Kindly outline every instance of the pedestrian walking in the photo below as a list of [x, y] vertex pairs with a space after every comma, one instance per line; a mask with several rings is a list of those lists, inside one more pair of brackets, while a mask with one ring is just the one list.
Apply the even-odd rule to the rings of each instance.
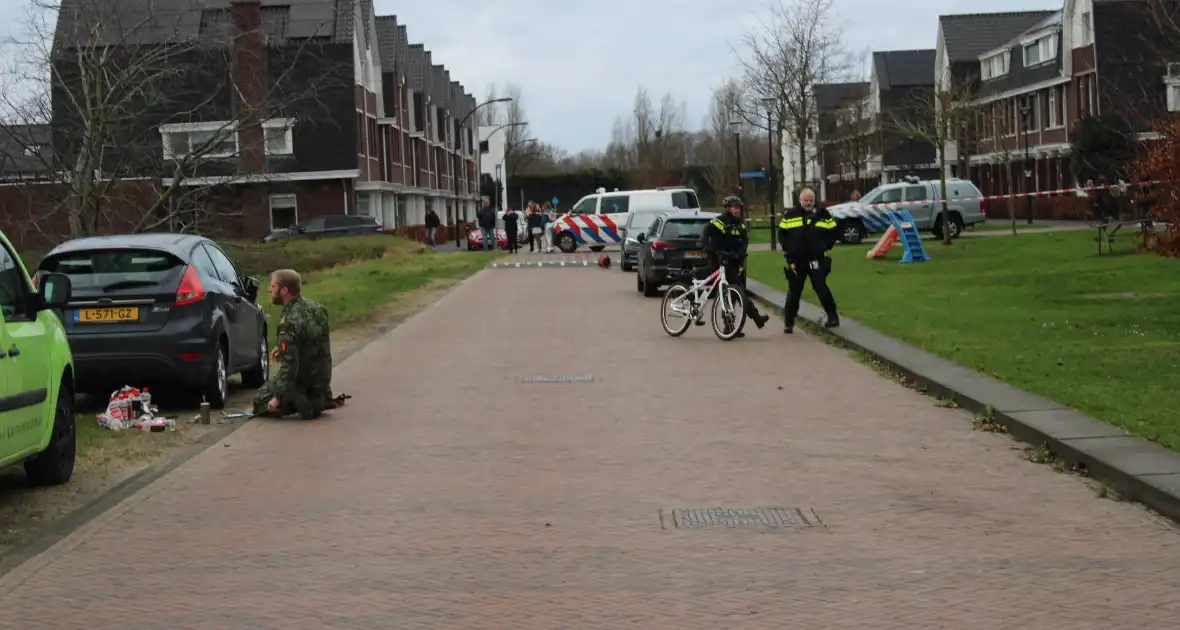
[[814, 190], [803, 188], [798, 195], [798, 205], [785, 212], [778, 226], [778, 239], [784, 255], [784, 271], [788, 284], [788, 291], [784, 306], [785, 316], [783, 333], [793, 333], [794, 323], [798, 314], [802, 291], [808, 278], [826, 314], [825, 326], [831, 328], [839, 325], [836, 303], [825, 280], [831, 269], [831, 259], [826, 253], [834, 246], [837, 236], [837, 224], [827, 210], [816, 205]]
[[427, 243], [432, 247], [437, 247], [436, 235], [437, 231], [441, 224], [441, 220], [432, 207], [433, 206], [427, 205], [425, 220]]
[[505, 212], [503, 217], [507, 239], [507, 248], [510, 253], [517, 253], [519, 250], [519, 241], [518, 239], [520, 214], [515, 210], [509, 207]]

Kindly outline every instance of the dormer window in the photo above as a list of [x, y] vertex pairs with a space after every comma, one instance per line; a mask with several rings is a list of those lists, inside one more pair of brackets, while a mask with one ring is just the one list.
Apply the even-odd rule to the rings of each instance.
[[981, 77], [984, 81], [1000, 77], [1005, 75], [1009, 72], [1010, 56], [1010, 52], [1004, 51], [981, 60]]
[[1055, 33], [1030, 41], [1023, 42], [1024, 67], [1030, 67], [1049, 62], [1057, 58], [1058, 42], [1058, 35]]

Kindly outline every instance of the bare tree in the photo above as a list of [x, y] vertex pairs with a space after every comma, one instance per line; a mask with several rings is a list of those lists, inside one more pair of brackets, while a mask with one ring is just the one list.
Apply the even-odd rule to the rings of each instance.
[[881, 139], [880, 121], [875, 113], [867, 95], [863, 96], [859, 95], [845, 100], [836, 114], [836, 129], [835, 138], [832, 143], [841, 175], [845, 172], [851, 173], [857, 189], [872, 157], [880, 153]]
[[973, 79], [944, 85], [936, 85], [932, 91], [918, 93], [894, 109], [887, 124], [902, 135], [935, 146], [939, 162], [940, 196], [942, 200], [943, 244], [952, 245], [952, 231], [945, 221], [949, 214], [947, 203], [947, 151], [950, 145], [961, 136], [960, 130], [969, 125], [974, 116], [971, 104], [974, 96]]
[[999, 163], [1003, 164], [1007, 198], [1007, 203], [1012, 235], [1017, 235], [1016, 199], [1013, 195], [1016, 189], [1016, 176], [1013, 168], [1015, 153], [1003, 140], [1013, 122], [1013, 117], [998, 103], [983, 104], [983, 109], [976, 111], [975, 137], [981, 142], [986, 141], [990, 144], [992, 154], [996, 156]]
[[[64, 212], [72, 235], [94, 234], [114, 227], [142, 232], [163, 228], [195, 230], [198, 225], [211, 226], [236, 214], [222, 209], [214, 211], [206, 201], [211, 187], [195, 184], [192, 178], [219, 172], [246, 182], [266, 168], [263, 146], [286, 135], [291, 123], [313, 125], [328, 119], [327, 110], [317, 96], [337, 83], [348, 86], [338, 65], [326, 59], [315, 37], [263, 59], [244, 60], [252, 48], [240, 38], [251, 38], [266, 53], [261, 31], [235, 33], [228, 9], [208, 14], [212, 23], [197, 36], [182, 37], [176, 12], [156, 11], [153, 2], [111, 0], [29, 0], [25, 36], [4, 42], [11, 63], [4, 75], [5, 90], [0, 96], [0, 112], [7, 130], [44, 124], [52, 130], [52, 152], [31, 152], [44, 156], [42, 191], [52, 191], [52, 201], [39, 218]], [[191, 132], [171, 136], [161, 131], [169, 124], [220, 121]], [[266, 77], [252, 72], [247, 80], [235, 80], [234, 63], [269, 69]], [[166, 178], [152, 181], [150, 195], [141, 186], [128, 193], [127, 182], [141, 182], [145, 176]], [[123, 218], [124, 225], [113, 226], [112, 214]], [[255, 140], [239, 147], [238, 138]]]
[[744, 100], [746, 96], [742, 83], [731, 77], [714, 90], [704, 126], [703, 151], [703, 161], [705, 178], [716, 193], [728, 188], [727, 184], [736, 185], [737, 169], [737, 143], [734, 139], [735, 130], [733, 123], [738, 123], [739, 127], [736, 131], [740, 133], [750, 125], [741, 118], [735, 118], [744, 112]]
[[605, 152], [605, 162], [608, 166], [632, 173], [636, 185], [643, 186], [661, 185], [673, 172], [682, 168], [685, 163], [687, 138], [685, 129], [686, 107], [682, 101], [678, 102], [670, 92], [663, 96], [658, 107], [653, 104], [646, 88], [641, 86], [636, 92], [630, 114], [618, 117], [613, 124], [611, 139]]
[[817, 84], [830, 83], [845, 75], [852, 66], [850, 58], [842, 44], [840, 27], [836, 20], [833, 0], [774, 0], [769, 7], [770, 17], [744, 37], [744, 52], [739, 53], [749, 98], [744, 112], [747, 121], [757, 125], [757, 103], [770, 103], [774, 110], [778, 134], [796, 153], [799, 167], [804, 168], [815, 158], [815, 129], [818, 113], [814, 97], [814, 88]]

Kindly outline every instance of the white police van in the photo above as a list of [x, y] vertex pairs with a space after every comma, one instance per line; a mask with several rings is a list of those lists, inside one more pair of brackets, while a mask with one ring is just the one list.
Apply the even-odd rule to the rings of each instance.
[[[837, 222], [841, 241], [850, 244], [860, 243], [870, 234], [882, 233], [889, 228], [891, 214], [905, 210], [911, 214], [918, 230], [930, 230], [938, 239], [943, 237], [942, 187], [940, 180], [921, 180], [915, 176], [907, 176], [900, 182], [878, 186], [855, 201], [829, 206], [828, 211]], [[956, 178], [946, 178], [947, 196], [946, 202], [952, 239], [958, 238], [965, 226], [986, 222], [986, 200], [981, 191], [970, 181]]]
[[662, 187], [653, 189], [608, 192], [602, 187], [594, 193], [583, 197], [576, 202], [568, 213], [558, 218], [554, 227], [553, 244], [564, 253], [572, 253], [580, 246], [587, 246], [593, 251], [600, 251], [609, 245], [621, 244], [623, 238], [622, 233], [629, 212], [636, 210], [677, 208], [683, 210], [698, 210], [700, 206], [698, 195], [693, 189], [685, 187]]

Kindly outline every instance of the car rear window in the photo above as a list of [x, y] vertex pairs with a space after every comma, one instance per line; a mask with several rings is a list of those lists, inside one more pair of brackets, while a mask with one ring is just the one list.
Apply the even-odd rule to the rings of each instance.
[[691, 191], [676, 191], [671, 194], [672, 200], [672, 204], [679, 209], [699, 209], [699, 202], [695, 193]]
[[77, 294], [115, 293], [123, 289], [142, 290], [146, 288], [178, 284], [187, 265], [170, 253], [154, 250], [129, 249], [125, 250], [101, 250], [70, 252], [49, 256], [38, 266], [42, 271], [62, 273], [70, 277], [73, 292]]
[[710, 219], [679, 219], [669, 220], [665, 225], [660, 238], [667, 239], [676, 239], [699, 238]]

